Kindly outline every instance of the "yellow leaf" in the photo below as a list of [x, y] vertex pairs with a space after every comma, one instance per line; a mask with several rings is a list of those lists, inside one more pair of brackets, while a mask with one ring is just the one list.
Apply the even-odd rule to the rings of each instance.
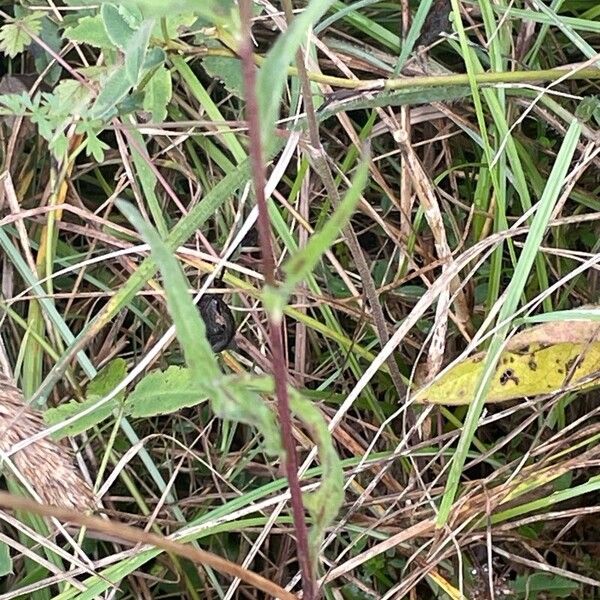
[[[555, 393], [567, 389], [583, 389], [600, 384], [600, 324], [596, 321], [559, 321], [540, 325], [520, 333], [511, 339], [500, 358], [486, 402], [499, 402], [522, 397]], [[450, 405], [469, 404], [473, 399], [483, 368], [485, 353], [481, 353], [457, 364], [433, 382], [416, 393], [414, 401]]]

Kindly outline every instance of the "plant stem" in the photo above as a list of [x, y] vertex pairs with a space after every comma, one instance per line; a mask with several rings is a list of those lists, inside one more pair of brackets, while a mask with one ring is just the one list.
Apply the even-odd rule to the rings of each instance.
[[[298, 475], [298, 465], [287, 388], [287, 375], [281, 322], [276, 321], [273, 315], [269, 315], [269, 334], [278, 411], [285, 454], [285, 467], [290, 491], [292, 512], [298, 550], [297, 552], [303, 584], [303, 600], [313, 600], [315, 585], [309, 554], [308, 535]], [[246, 114], [250, 144], [250, 158], [252, 166], [253, 180], [258, 212], [257, 226], [262, 257], [263, 273], [267, 285], [275, 286], [275, 264], [268, 211], [264, 190], [266, 181], [265, 167], [263, 163], [259, 110], [256, 92], [256, 69], [254, 61], [251, 31], [252, 11], [252, 0], [240, 0], [239, 5], [242, 34], [239, 50], [242, 66], [246, 100]]]

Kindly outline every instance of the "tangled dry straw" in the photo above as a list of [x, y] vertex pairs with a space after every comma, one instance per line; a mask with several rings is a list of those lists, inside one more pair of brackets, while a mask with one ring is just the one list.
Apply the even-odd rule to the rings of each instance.
[[[83, 511], [91, 510], [94, 505], [92, 491], [74, 466], [71, 453], [67, 447], [49, 438], [45, 438], [28, 445], [14, 454], [10, 458], [17, 470], [46, 504]], [[40, 413], [31, 409], [24, 401], [21, 391], [5, 375], [0, 374], [0, 450], [3, 454], [11, 451], [14, 445], [29, 438], [44, 429], [44, 423]]]

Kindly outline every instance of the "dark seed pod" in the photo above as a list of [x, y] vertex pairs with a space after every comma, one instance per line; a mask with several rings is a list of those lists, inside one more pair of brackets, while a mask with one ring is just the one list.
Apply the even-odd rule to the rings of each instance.
[[220, 295], [208, 294], [202, 297], [199, 303], [199, 310], [206, 327], [206, 332], [208, 340], [214, 352], [220, 352], [228, 348], [235, 334], [235, 321], [232, 312]]

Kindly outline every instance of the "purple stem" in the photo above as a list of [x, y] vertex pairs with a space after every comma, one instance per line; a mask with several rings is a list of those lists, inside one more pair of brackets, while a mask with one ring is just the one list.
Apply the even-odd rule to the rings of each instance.
[[[298, 463], [292, 425], [287, 388], [287, 370], [283, 343], [282, 324], [275, 321], [269, 315], [269, 338], [272, 356], [272, 368], [275, 384], [278, 412], [285, 452], [285, 466], [291, 498], [291, 505], [297, 545], [297, 555], [303, 582], [303, 600], [314, 600], [315, 583], [312, 572], [309, 554], [308, 536], [300, 485], [298, 477]], [[257, 224], [262, 257], [263, 273], [267, 285], [275, 286], [275, 264], [268, 211], [264, 190], [266, 179], [266, 172], [262, 154], [259, 110], [256, 93], [256, 78], [251, 31], [252, 13], [252, 0], [239, 0], [242, 36], [238, 51], [242, 64], [246, 102], [246, 112], [254, 186], [258, 212]]]

